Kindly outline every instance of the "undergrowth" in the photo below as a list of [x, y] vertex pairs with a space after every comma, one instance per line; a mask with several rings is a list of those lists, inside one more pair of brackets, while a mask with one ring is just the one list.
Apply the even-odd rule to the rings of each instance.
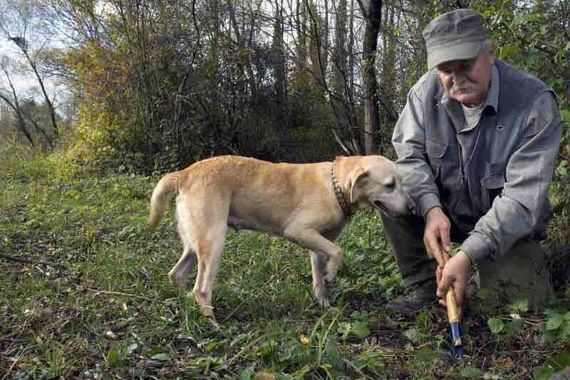
[[529, 312], [524, 303], [508, 306], [502, 314], [470, 316], [465, 320], [467, 358], [459, 360], [446, 355], [448, 336], [445, 312], [437, 308], [419, 313], [413, 321], [404, 321], [386, 312], [383, 304], [403, 291], [400, 277], [376, 213], [358, 213], [338, 239], [344, 253], [343, 265], [332, 291], [332, 307], [323, 311], [316, 306], [312, 293], [308, 253], [281, 238], [247, 232], [230, 232], [214, 293], [219, 327], [200, 317], [194, 301], [186, 292], [178, 292], [165, 278], [181, 252], [171, 209], [156, 232], [146, 232], [149, 195], [158, 178], [118, 174], [101, 178], [83, 173], [80, 167], [59, 167], [56, 159], [37, 156], [13, 146], [0, 148], [0, 160], [6, 164], [0, 174], [0, 289], [0, 379], [57, 378], [213, 378], [268, 379], [319, 378], [375, 379], [474, 378], [503, 379], [546, 378], [570, 364], [568, 294], [559, 294], [546, 312]]

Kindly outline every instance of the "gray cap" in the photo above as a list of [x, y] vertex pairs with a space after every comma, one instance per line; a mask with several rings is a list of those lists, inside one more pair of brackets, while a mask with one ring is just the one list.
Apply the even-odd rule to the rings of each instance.
[[426, 44], [428, 59], [428, 68], [431, 69], [442, 63], [455, 60], [470, 59], [476, 57], [479, 52], [491, 46], [487, 39], [483, 21], [481, 14], [471, 9], [459, 9], [441, 15], [430, 22], [424, 30], [423, 34]]

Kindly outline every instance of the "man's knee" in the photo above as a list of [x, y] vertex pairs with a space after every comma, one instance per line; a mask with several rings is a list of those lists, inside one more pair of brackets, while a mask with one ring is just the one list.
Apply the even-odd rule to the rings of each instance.
[[395, 258], [406, 285], [411, 286], [433, 279], [435, 275], [435, 261], [431, 260], [426, 253], [423, 241], [423, 237], [424, 223], [423, 219], [416, 216], [409, 216], [401, 218], [393, 218], [381, 212], [383, 227], [393, 248]]
[[478, 263], [481, 288], [475, 292], [473, 299], [475, 304], [479, 304], [483, 310], [496, 311], [509, 304], [519, 301], [526, 301], [533, 308], [540, 308], [546, 304], [550, 291], [548, 268], [545, 253], [537, 241], [521, 240], [502, 256], [494, 259], [485, 259]]
[[423, 240], [423, 234], [425, 223], [422, 218], [412, 215], [395, 218], [388, 215], [383, 212], [380, 212], [383, 228], [391, 241], [399, 241], [403, 238], [408, 241], [412, 240], [422, 242]]

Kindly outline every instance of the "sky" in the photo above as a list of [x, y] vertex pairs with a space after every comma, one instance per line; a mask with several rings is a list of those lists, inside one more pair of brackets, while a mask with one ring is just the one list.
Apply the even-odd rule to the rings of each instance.
[[[37, 79], [27, 64], [24, 68], [9, 70], [10, 77], [15, 88], [19, 101], [33, 99], [39, 102], [43, 102], [44, 98]], [[62, 81], [52, 77], [43, 77], [44, 84], [49, 97], [59, 113], [63, 112], [62, 105], [69, 100], [71, 94], [69, 90]], [[11, 61], [15, 61], [23, 64], [24, 60], [21, 56], [21, 53], [10, 48], [10, 44], [5, 41], [0, 42], [0, 60], [8, 58]], [[12, 91], [4, 73], [0, 71], [0, 91], [4, 94], [8, 94], [12, 99]]]
[[[61, 36], [52, 36], [43, 29], [40, 24], [31, 19], [25, 25], [22, 16], [18, 14], [11, 14], [9, 6], [14, 4], [18, 5], [18, 1], [6, 2], [0, 0], [4, 4], [0, 4], [0, 60], [7, 69], [16, 91], [19, 100], [32, 99], [43, 103], [43, 96], [38, 81], [18, 46], [7, 37], [24, 35], [29, 47], [29, 51], [32, 56], [38, 51], [55, 47], [64, 47]], [[52, 102], [58, 108], [69, 98], [70, 93], [62, 81], [54, 77], [42, 75], [42, 79]], [[0, 92], [12, 98], [12, 92], [5, 73], [0, 69]], [[16, 13], [23, 10], [16, 9]]]

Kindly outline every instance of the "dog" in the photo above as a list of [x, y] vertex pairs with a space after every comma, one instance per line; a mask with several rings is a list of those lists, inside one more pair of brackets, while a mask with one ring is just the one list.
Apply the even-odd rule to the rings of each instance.
[[333, 243], [354, 210], [360, 208], [377, 208], [394, 217], [407, 215], [412, 208], [411, 200], [403, 190], [393, 162], [381, 155], [337, 157], [334, 161], [304, 164], [276, 163], [238, 156], [219, 156], [199, 161], [183, 170], [167, 174], [158, 182], [151, 196], [149, 226], [150, 230], [157, 226], [171, 197], [177, 191], [176, 206], [178, 230], [183, 246], [182, 256], [168, 274], [169, 280], [181, 287], [192, 268], [197, 265], [197, 275], [193, 289], [193, 294], [202, 314], [215, 320], [212, 302], [213, 283], [220, 264], [227, 228], [255, 230], [283, 237], [310, 251], [313, 285], [316, 300], [321, 307], [330, 306], [328, 286], [335, 278], [341, 262], [342, 250]]

